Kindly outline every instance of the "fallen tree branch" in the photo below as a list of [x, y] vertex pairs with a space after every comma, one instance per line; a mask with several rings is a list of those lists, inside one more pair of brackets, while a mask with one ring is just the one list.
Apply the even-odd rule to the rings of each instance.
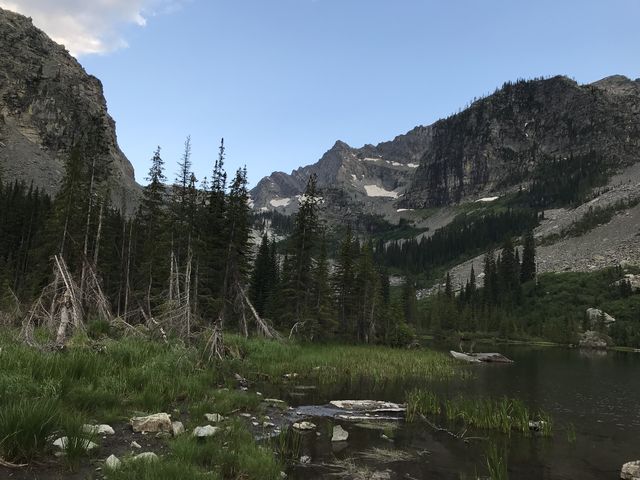
[[28, 466], [28, 464], [15, 464], [7, 461], [0, 457], [0, 466], [3, 467], [11, 469], [15, 469], [24, 468]]

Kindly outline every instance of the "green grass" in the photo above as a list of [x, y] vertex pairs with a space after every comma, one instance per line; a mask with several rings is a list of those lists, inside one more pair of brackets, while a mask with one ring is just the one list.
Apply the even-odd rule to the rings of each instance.
[[418, 421], [422, 417], [434, 417], [445, 420], [453, 427], [469, 428], [498, 431], [509, 435], [513, 430], [527, 435], [530, 431], [529, 422], [541, 421], [541, 434], [547, 436], [551, 435], [552, 427], [552, 420], [545, 412], [532, 412], [520, 400], [503, 397], [499, 399], [494, 399], [479, 397], [469, 397], [439, 398], [431, 392], [418, 389], [408, 392], [406, 399], [407, 405], [407, 421]]
[[486, 459], [486, 464], [489, 474], [489, 478], [492, 480], [508, 480], [508, 474], [506, 455], [500, 451], [494, 443], [491, 443], [487, 450]]
[[219, 480], [222, 478], [215, 472], [205, 472], [198, 468], [175, 459], [162, 459], [157, 462], [142, 462], [130, 461], [126, 462], [119, 468], [115, 470], [107, 470], [109, 480], [174, 480], [178, 479], [183, 480]]
[[414, 350], [396, 349], [382, 346], [301, 344], [290, 342], [268, 342], [258, 339], [246, 339], [235, 336], [227, 336], [227, 341], [241, 352], [245, 359], [236, 366], [249, 378], [256, 380], [265, 380], [272, 384], [282, 383], [284, 374], [297, 373], [298, 380], [320, 385], [333, 385], [366, 381], [375, 388], [384, 386], [406, 379], [419, 378], [423, 381], [445, 380], [455, 378], [465, 378], [469, 376], [469, 372], [444, 353], [422, 349]]

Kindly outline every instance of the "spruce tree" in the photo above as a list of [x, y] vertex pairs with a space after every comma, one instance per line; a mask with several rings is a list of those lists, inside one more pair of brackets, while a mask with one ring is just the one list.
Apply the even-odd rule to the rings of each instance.
[[535, 240], [532, 231], [528, 231], [524, 236], [522, 240], [523, 246], [522, 263], [520, 271], [520, 281], [523, 283], [534, 279], [536, 275], [535, 246]]

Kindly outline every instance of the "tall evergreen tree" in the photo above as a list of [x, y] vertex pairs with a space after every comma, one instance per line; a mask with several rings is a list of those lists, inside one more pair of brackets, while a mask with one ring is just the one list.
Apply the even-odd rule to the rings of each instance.
[[524, 236], [522, 240], [523, 246], [522, 263], [520, 271], [520, 281], [523, 283], [534, 279], [536, 275], [535, 246], [535, 242], [533, 232], [529, 231]]

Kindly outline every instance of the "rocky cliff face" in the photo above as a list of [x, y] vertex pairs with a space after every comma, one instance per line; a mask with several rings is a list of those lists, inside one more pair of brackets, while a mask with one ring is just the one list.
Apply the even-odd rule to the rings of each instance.
[[431, 143], [426, 149], [403, 203], [409, 207], [443, 206], [470, 198], [498, 194], [512, 187], [529, 183], [541, 162], [552, 160], [561, 163], [571, 158], [589, 157], [599, 159], [601, 171], [611, 171], [640, 161], [640, 80], [633, 81], [621, 76], [613, 76], [589, 85], [579, 85], [574, 81], [564, 77], [507, 84], [493, 95], [477, 101], [463, 112], [435, 123], [432, 127]]
[[133, 167], [117, 145], [115, 123], [108, 113], [100, 81], [86, 73], [80, 64], [61, 46], [55, 43], [41, 31], [34, 27], [30, 19], [0, 8], [0, 164], [3, 178], [24, 180], [55, 194], [64, 171], [64, 163], [73, 146], [85, 140], [96, 146], [96, 163], [108, 171], [114, 199], [119, 205], [130, 209], [136, 204], [139, 188], [134, 179]]
[[276, 172], [262, 179], [251, 192], [252, 198], [256, 209], [278, 209], [287, 212], [295, 210], [297, 203], [296, 199], [304, 190], [309, 177], [315, 173], [318, 178], [318, 186], [337, 203], [333, 209], [342, 207], [372, 213], [380, 213], [380, 208], [392, 211], [394, 202], [404, 193], [413, 174], [418, 167], [419, 159], [423, 156], [431, 134], [431, 127], [417, 127], [411, 131], [392, 140], [375, 146], [367, 145], [361, 148], [353, 148], [340, 140], [315, 164], [294, 170], [290, 175], [283, 172]]
[[445, 206], [486, 197], [497, 196], [531, 182], [540, 164], [546, 161], [561, 162], [586, 156], [597, 159], [600, 169], [611, 174], [616, 170], [640, 161], [640, 80], [633, 81], [623, 76], [613, 76], [588, 85], [580, 85], [565, 77], [560, 76], [542, 80], [522, 81], [506, 84], [492, 95], [477, 101], [464, 111], [426, 127], [419, 127], [389, 142], [356, 149], [338, 141], [316, 164], [295, 170], [289, 175], [282, 172], [276, 172], [260, 181], [251, 193], [257, 209], [288, 209], [296, 204], [295, 197], [303, 191], [307, 180], [312, 173], [318, 174], [320, 188], [342, 191], [342, 197], [352, 209], [363, 206], [365, 211], [388, 213], [411, 209]]

